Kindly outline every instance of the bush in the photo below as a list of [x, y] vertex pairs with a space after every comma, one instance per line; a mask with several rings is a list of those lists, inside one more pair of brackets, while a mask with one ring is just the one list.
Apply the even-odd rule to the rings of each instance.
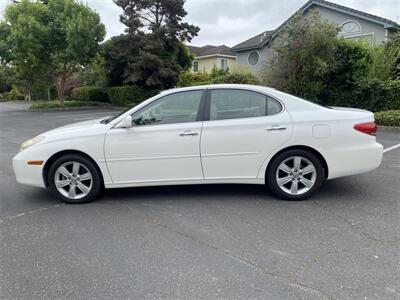
[[109, 102], [109, 99], [107, 94], [102, 88], [94, 86], [85, 86], [74, 89], [72, 93], [72, 99], [78, 101], [86, 101], [105, 102]]
[[177, 86], [179, 87], [183, 87], [201, 85], [211, 84], [212, 82], [212, 75], [204, 72], [194, 73], [187, 71], [189, 72], [184, 72], [180, 75], [178, 84]]
[[245, 73], [234, 73], [221, 76], [215, 78], [212, 83], [217, 84], [223, 84], [221, 83], [230, 84], [256, 84], [254, 85], [260, 84], [260, 82], [257, 78], [256, 76], [249, 72]]
[[62, 107], [59, 101], [55, 100], [56, 101], [41, 101], [35, 102], [31, 105], [29, 109], [31, 110], [48, 109], [71, 108], [76, 107], [84, 107], [88, 106], [93, 107], [97, 107], [110, 106], [110, 104], [105, 103], [101, 102], [85, 101], [65, 101], [64, 103], [64, 107]]
[[5, 100], [14, 101], [21, 100], [25, 100], [25, 98], [23, 94], [16, 89], [14, 87], [11, 91], [4, 93], [3, 98]]
[[324, 105], [354, 107], [364, 109], [375, 112], [377, 111], [396, 110], [400, 109], [400, 80], [396, 80], [382, 81], [378, 79], [365, 79], [355, 82], [352, 88], [346, 90], [332, 89], [329, 101], [322, 101]]
[[400, 110], [390, 110], [388, 111], [383, 111], [375, 113], [375, 119], [378, 125], [385, 126], [395, 126], [400, 127]]
[[121, 106], [136, 105], [158, 93], [158, 91], [150, 90], [146, 90], [140, 87], [131, 85], [133, 86], [128, 86], [112, 87], [108, 89], [108, 94], [110, 101], [113, 105]]

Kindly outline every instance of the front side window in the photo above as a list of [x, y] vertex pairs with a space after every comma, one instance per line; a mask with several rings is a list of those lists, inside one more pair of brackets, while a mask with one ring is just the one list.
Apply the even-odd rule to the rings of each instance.
[[133, 124], [138, 126], [149, 125], [170, 124], [174, 123], [195, 122], [197, 119], [203, 92], [201, 89], [196, 91], [181, 92], [165, 96], [153, 102], [132, 115]]
[[241, 118], [257, 117], [276, 114], [282, 110], [282, 107], [280, 103], [274, 99], [266, 95], [251, 91], [239, 90], [212, 90], [210, 100], [210, 120], [219, 120]]

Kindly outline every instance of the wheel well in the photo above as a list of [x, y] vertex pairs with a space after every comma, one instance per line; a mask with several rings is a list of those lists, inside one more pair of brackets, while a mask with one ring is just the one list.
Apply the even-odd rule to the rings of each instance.
[[314, 148], [306, 146], [291, 146], [281, 150], [273, 156], [268, 164], [267, 170], [266, 171], [266, 175], [268, 171], [269, 166], [270, 168], [271, 163], [277, 156], [286, 151], [293, 150], [299, 150], [299, 149], [303, 150], [308, 151], [314, 154], [320, 161], [324, 170], [325, 179], [328, 178], [329, 172], [328, 166], [326, 161], [324, 157], [321, 154], [321, 153], [314, 149]]
[[56, 153], [47, 160], [43, 169], [43, 173], [42, 174], [45, 186], [47, 187], [49, 186], [48, 175], [51, 166], [56, 160], [62, 156], [69, 154], [77, 154], [82, 156], [90, 160], [95, 166], [100, 175], [102, 182], [104, 182], [103, 175], [98, 165], [90, 156], [83, 152], [76, 150], [66, 150]]

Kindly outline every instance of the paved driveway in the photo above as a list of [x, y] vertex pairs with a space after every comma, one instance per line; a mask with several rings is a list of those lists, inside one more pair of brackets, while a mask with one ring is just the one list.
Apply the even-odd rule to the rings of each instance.
[[[29, 299], [64, 298], [73, 299], [327, 299], [400, 299], [400, 205], [400, 147], [384, 154], [383, 166], [368, 174], [327, 181], [317, 196], [306, 202], [286, 202], [275, 199], [262, 186], [228, 185], [140, 188], [108, 191], [101, 200], [87, 205], [63, 205], [44, 190], [19, 185], [15, 182], [10, 160], [23, 141], [50, 128], [73, 122], [109, 115], [109, 111], [26, 112], [24, 104], [0, 104], [0, 299], [24, 298]], [[400, 143], [400, 133], [380, 133], [377, 138], [387, 147]]]

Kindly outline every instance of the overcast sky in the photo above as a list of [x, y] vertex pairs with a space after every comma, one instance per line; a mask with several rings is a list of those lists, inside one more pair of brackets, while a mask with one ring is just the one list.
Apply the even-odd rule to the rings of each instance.
[[[229, 46], [233, 46], [263, 31], [274, 29], [278, 26], [304, 4], [307, 0], [286, 0], [282, 1], [270, 0], [187, 0], [185, 6], [188, 13], [186, 21], [198, 26], [201, 28], [199, 35], [192, 42], [193, 45], [200, 46], [208, 44], [218, 45], [225, 44]], [[330, 0], [333, 2], [366, 12], [390, 19], [400, 24], [400, 0]], [[107, 38], [122, 33], [125, 28], [119, 22], [119, 15], [122, 11], [110, 0], [84, 0], [89, 6], [98, 11], [107, 29]], [[0, 0], [0, 11], [2, 12], [9, 0]]]

